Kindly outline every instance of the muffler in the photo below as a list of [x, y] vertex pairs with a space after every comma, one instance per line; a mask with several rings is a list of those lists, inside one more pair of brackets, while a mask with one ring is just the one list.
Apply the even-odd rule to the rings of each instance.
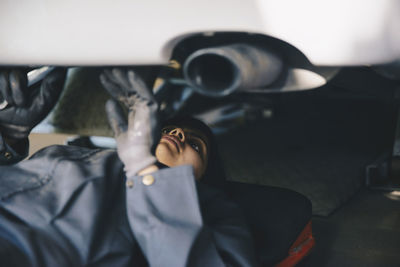
[[254, 88], [260, 88], [265, 87], [273, 83], [278, 77], [282, 70], [282, 60], [274, 53], [258, 47], [246, 44], [234, 44], [224, 46], [202, 49], [198, 50], [189, 56], [185, 62], [183, 68], [185, 79], [194, 90], [204, 95], [216, 97], [220, 97], [228, 95], [235, 91], [239, 91]]

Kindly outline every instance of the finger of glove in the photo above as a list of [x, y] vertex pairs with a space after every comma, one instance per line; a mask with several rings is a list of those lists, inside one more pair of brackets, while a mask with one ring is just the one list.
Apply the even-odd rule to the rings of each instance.
[[0, 92], [3, 99], [4, 100], [5, 100], [10, 104], [14, 103], [13, 102], [9, 81], [9, 71], [2, 71], [4, 72], [0, 73]]
[[148, 101], [155, 102], [154, 96], [153, 95], [151, 91], [147, 86], [141, 77], [133, 71], [132, 70], [128, 72], [128, 77], [131, 88], [137, 93], [137, 96]]
[[128, 109], [133, 106], [137, 100], [136, 93], [132, 89], [128, 81], [127, 74], [124, 70], [115, 69], [111, 70], [105, 70], [100, 76], [100, 80], [104, 87], [114, 99], [121, 101]]
[[115, 78], [110, 70], [105, 70], [100, 76], [100, 82], [101, 82], [103, 86], [112, 97], [117, 100], [121, 100], [125, 95], [123, 88], [121, 87], [115, 79]]
[[9, 75], [10, 79], [10, 89], [15, 105], [21, 107], [26, 106], [27, 100], [29, 96], [28, 93], [27, 79], [27, 75], [26, 72], [18, 70], [12, 70]]
[[151, 145], [151, 141], [153, 138], [153, 130], [158, 124], [158, 119], [153, 109], [144, 102], [140, 102], [134, 106], [134, 111], [132, 108], [129, 112], [128, 117], [128, 135], [133, 137], [137, 137], [141, 136], [149, 141], [149, 145]]
[[114, 100], [111, 99], [106, 102], [106, 106], [105, 107], [108, 121], [114, 133], [115, 137], [117, 137], [122, 133], [126, 132], [127, 128], [127, 123], [125, 117], [125, 115], [120, 105]]
[[124, 96], [125, 95], [129, 95], [136, 94], [136, 90], [135, 85], [130, 83], [129, 77], [129, 73], [134, 72], [131, 70], [119, 68], [114, 68], [113, 70], [112, 68], [112, 73], [113, 77], [118, 84], [119, 84], [123, 91]]
[[37, 95], [33, 96], [33, 99], [29, 108], [32, 112], [36, 112], [37, 117], [35, 119], [39, 121], [43, 119], [47, 114], [55, 105], [63, 89], [67, 70], [64, 68], [55, 68], [52, 72], [47, 75], [42, 82], [38, 91]]

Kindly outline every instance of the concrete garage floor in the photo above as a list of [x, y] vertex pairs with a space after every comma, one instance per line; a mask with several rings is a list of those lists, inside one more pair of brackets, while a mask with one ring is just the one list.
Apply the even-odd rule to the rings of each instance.
[[29, 156], [33, 155], [35, 153], [39, 150], [45, 147], [52, 145], [62, 145], [66, 144], [67, 139], [73, 137], [73, 135], [61, 134], [55, 134], [35, 133], [31, 133], [29, 137], [30, 146], [29, 149]]
[[316, 242], [316, 246], [310, 257], [307, 260], [305, 266], [312, 267], [332, 266], [333, 267], [341, 266], [386, 267], [396, 267], [400, 266], [400, 196], [395, 193], [380, 191], [375, 191], [365, 188], [363, 188], [344, 205], [328, 217], [313, 217], [313, 229]]

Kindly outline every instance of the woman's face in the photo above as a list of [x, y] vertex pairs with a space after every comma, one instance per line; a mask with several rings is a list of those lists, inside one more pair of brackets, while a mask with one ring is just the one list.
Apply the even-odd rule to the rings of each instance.
[[171, 125], [163, 128], [161, 138], [155, 153], [159, 162], [170, 167], [185, 165], [192, 165], [194, 170], [194, 175], [198, 181], [203, 175], [207, 167], [208, 156], [207, 145], [208, 140], [204, 134], [197, 130], [184, 127], [179, 127]]

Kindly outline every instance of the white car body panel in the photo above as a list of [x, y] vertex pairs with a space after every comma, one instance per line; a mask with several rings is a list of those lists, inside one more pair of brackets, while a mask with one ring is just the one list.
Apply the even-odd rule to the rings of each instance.
[[333, 1], [311, 0], [296, 1], [284, 0], [221, 0], [205, 1], [171, 0], [167, 1], [145, 0], [115, 0], [111, 1], [99, 0], [34, 0], [0, 0], [0, 64], [25, 65], [89, 65], [166, 64], [175, 45], [185, 37], [198, 33], [225, 32], [245, 32], [263, 34], [280, 39], [298, 48], [315, 65], [339, 66], [354, 65], [366, 65], [387, 63], [400, 58], [400, 0], [337, 0]]

